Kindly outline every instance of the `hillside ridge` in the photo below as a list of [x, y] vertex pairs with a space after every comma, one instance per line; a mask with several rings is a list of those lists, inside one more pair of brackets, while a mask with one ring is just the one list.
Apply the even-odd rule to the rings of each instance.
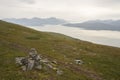
[[[0, 70], [0, 79], [5, 80], [53, 80], [118, 80], [120, 79], [119, 75], [120, 75], [119, 71], [120, 71], [119, 66], [120, 68], [120, 48], [113, 47], [100, 45], [91, 43], [89, 42], [83, 41], [66, 36], [61, 34], [37, 31], [26, 27], [14, 24], [3, 21], [0, 20], [0, 65], [1, 63]], [[24, 56], [28, 55], [27, 53], [31, 47], [34, 47], [41, 55], [50, 60], [54, 60], [58, 62], [59, 68], [63, 71], [63, 75], [57, 75], [56, 72], [49, 70], [43, 70], [39, 71], [37, 70], [25, 71], [27, 72], [22, 71], [20, 67], [15, 64], [15, 58], [20, 56]], [[84, 64], [79, 65], [74, 62], [76, 60], [82, 60]]]

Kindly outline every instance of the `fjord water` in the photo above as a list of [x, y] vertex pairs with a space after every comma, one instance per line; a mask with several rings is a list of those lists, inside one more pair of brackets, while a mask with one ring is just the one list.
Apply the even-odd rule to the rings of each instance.
[[116, 47], [120, 47], [120, 31], [115, 31], [101, 30], [96, 30], [98, 31], [94, 30], [86, 30], [81, 28], [71, 27], [64, 26], [58, 25], [49, 25], [45, 26], [30, 26], [30, 28], [32, 28], [36, 30], [48, 32], [51, 32], [60, 33], [68, 36], [82, 40], [83, 40], [99, 44], [112, 46]]

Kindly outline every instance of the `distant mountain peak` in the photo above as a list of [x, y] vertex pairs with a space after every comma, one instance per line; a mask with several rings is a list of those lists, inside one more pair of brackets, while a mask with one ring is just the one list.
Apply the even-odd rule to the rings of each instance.
[[81, 23], [72, 23], [64, 24], [64, 26], [75, 27], [77, 27], [89, 30], [109, 30], [116, 31], [120, 31], [120, 20], [90, 20], [92, 21], [88, 21]]
[[57, 25], [66, 23], [68, 21], [65, 21], [65, 20], [53, 17], [47, 18], [42, 18], [34, 17], [29, 19], [27, 18], [17, 18], [19, 19], [14, 18], [10, 18], [2, 19], [5, 21], [14, 23], [27, 26], [38, 26], [51, 25]]

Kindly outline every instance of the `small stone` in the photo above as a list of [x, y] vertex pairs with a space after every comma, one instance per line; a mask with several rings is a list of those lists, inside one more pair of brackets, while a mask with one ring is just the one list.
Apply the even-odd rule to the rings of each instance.
[[78, 64], [83, 64], [83, 61], [81, 60], [75, 60], [75, 63]]
[[15, 57], [16, 64], [22, 65], [22, 62], [21, 61], [25, 58], [23, 57], [17, 57], [16, 59]]
[[26, 66], [23, 66], [21, 67], [23, 71], [26, 71], [27, 70]]
[[52, 67], [54, 68], [52, 69], [56, 71], [58, 69], [56, 67]]
[[37, 52], [35, 48], [31, 48], [29, 52], [29, 57], [34, 58], [37, 54]]
[[58, 75], [62, 75], [63, 73], [64, 72], [58, 69], [57, 72]]
[[46, 57], [44, 60], [43, 58], [40, 62], [44, 63], [48, 63], [49, 61]]
[[52, 63], [57, 64], [57, 61], [53, 60], [55, 61], [52, 61]]
[[48, 67], [52, 69], [53, 69], [53, 66], [49, 64], [47, 64]]
[[36, 65], [36, 69], [41, 70], [42, 68], [41, 64], [40, 66], [39, 64], [37, 67]]

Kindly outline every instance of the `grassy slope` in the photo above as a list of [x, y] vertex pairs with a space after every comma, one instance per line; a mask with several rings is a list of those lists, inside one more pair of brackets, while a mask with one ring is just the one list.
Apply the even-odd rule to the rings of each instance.
[[[40, 32], [27, 28], [17, 25], [9, 23], [2, 21], [0, 21], [0, 80], [49, 80], [47, 79], [52, 80], [120, 80], [120, 48], [117, 48], [105, 46], [94, 44], [88, 42], [82, 41], [65, 36], [60, 34], [50, 33]], [[38, 71], [33, 71], [25, 72], [21, 71], [20, 67], [15, 64], [15, 57], [19, 56], [23, 56], [27, 55], [28, 48], [29, 49], [33, 47], [36, 48], [39, 53], [51, 60], [55, 60], [58, 62], [59, 68], [63, 70], [64, 72], [64, 74], [60, 76], [55, 73], [54, 71], [44, 71], [46, 70]], [[77, 65], [74, 63], [74, 59], [80, 59], [84, 61], [84, 64], [82, 65]]]

